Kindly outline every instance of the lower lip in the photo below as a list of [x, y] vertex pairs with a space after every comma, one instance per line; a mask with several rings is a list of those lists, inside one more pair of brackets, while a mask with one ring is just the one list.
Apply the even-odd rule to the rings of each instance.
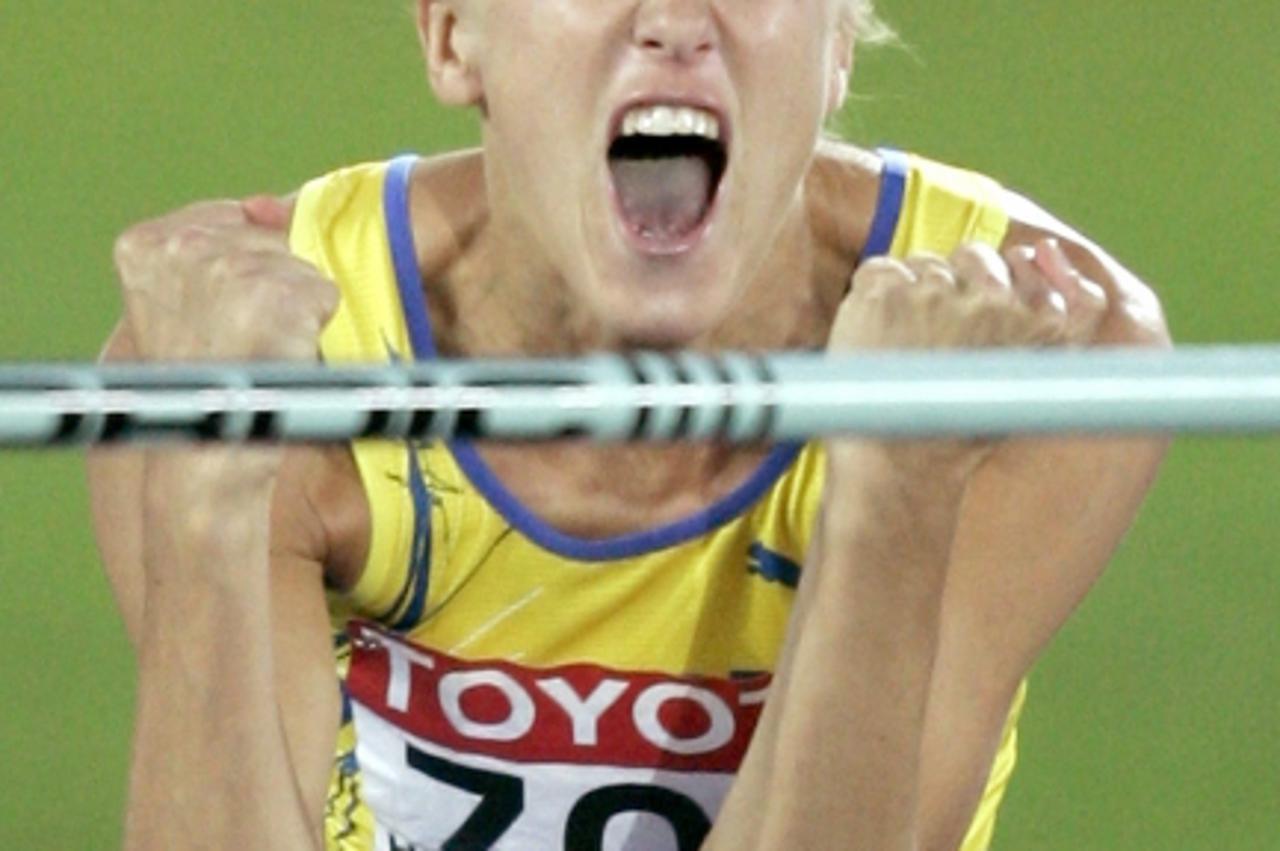
[[726, 174], [722, 174], [714, 190], [706, 212], [699, 224], [688, 233], [677, 237], [662, 237], [645, 234], [631, 224], [626, 218], [619, 193], [606, 166], [606, 178], [613, 207], [614, 220], [627, 245], [637, 253], [653, 257], [668, 258], [677, 257], [690, 253], [702, 243], [711, 229], [724, 187]]

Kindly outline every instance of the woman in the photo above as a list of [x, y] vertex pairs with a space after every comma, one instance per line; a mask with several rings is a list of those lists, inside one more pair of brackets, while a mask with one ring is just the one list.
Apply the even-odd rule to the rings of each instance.
[[[399, 848], [985, 848], [1011, 767], [1022, 681], [1035, 658], [1101, 571], [1146, 491], [1164, 449], [1159, 441], [1061, 441], [830, 441], [801, 447], [388, 445], [274, 450], [213, 449], [96, 455], [91, 468], [97, 534], [140, 660], [137, 732], [127, 830], [130, 847]], [[1098, 248], [1036, 207], [982, 177], [893, 152], [871, 153], [821, 139], [822, 123], [842, 105], [858, 39], [881, 30], [863, 0], [418, 0], [417, 19], [431, 85], [441, 100], [481, 112], [482, 149], [352, 168], [308, 184], [290, 206], [267, 200], [199, 205], [130, 230], [116, 247], [127, 312], [107, 351], [111, 359], [294, 358], [332, 361], [674, 348], [733, 349], [1168, 344], [1151, 292]]]

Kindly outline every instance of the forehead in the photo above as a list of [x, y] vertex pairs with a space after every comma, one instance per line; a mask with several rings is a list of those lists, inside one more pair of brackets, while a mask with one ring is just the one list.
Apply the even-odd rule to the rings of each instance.
[[[426, 0], [428, 6], [433, 2], [447, 3], [460, 12], [471, 13], [483, 12], [486, 16], [508, 21], [510, 12], [556, 15], [571, 14], [589, 15], [593, 14], [614, 15], [621, 13], [641, 11], [641, 7], [650, 5], [653, 0]], [[809, 3], [802, 0], [701, 0], [708, 6], [729, 17], [738, 17], [759, 11], [760, 7], [779, 6], [800, 9], [807, 7], [815, 11], [823, 10], [856, 17], [871, 15], [874, 5], [872, 0], [815, 0]]]
[[475, 64], [506, 66], [553, 54], [563, 63], [573, 64], [577, 51], [618, 44], [629, 35], [635, 37], [641, 24], [681, 30], [698, 18], [718, 30], [726, 47], [745, 49], [768, 48], [767, 56], [786, 51], [786, 46], [812, 50], [814, 39], [824, 40], [837, 35], [851, 47], [862, 38], [865, 22], [875, 20], [870, 0], [419, 0], [429, 6], [434, 3], [452, 9], [460, 26], [455, 44], [476, 48], [470, 55]]

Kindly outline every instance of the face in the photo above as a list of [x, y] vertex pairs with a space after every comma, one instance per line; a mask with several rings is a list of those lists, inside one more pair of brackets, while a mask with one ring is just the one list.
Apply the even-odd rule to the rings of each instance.
[[824, 120], [843, 95], [849, 50], [836, 25], [837, 0], [425, 0], [425, 39], [437, 93], [446, 101], [477, 104], [484, 113], [484, 145], [491, 215], [556, 276], [608, 345], [687, 345], [722, 325], [777, 243], [786, 223], [801, 215], [800, 187]]

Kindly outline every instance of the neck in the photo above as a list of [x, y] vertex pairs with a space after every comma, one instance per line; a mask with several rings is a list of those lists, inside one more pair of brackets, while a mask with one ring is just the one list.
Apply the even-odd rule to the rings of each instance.
[[[569, 356], [590, 351], [647, 348], [611, 334], [583, 305], [520, 221], [489, 209], [488, 201], [458, 202], [458, 198], [487, 198], [478, 155], [422, 168], [413, 191], [414, 229], [428, 289], [428, 303], [440, 352], [458, 356]], [[825, 211], [831, 206], [826, 177], [805, 181], [756, 272], [724, 319], [706, 333], [680, 343], [679, 348], [698, 350], [819, 348], [825, 343], [835, 311], [846, 290], [854, 259], [846, 239], [833, 239]]]

